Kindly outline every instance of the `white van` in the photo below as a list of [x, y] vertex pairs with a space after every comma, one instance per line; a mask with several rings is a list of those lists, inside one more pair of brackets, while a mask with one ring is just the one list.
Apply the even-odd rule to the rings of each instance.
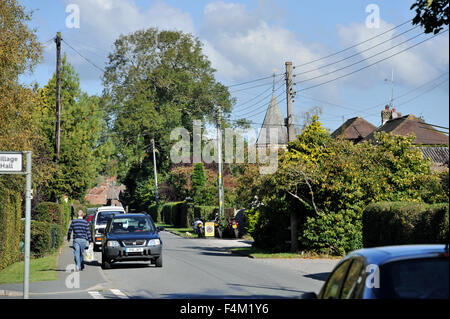
[[108, 222], [112, 215], [122, 214], [126, 213], [124, 208], [120, 206], [101, 206], [103, 207], [98, 207], [92, 221], [91, 228], [92, 235], [94, 243], [94, 251], [98, 251], [102, 241], [102, 235], [98, 229], [105, 228]]

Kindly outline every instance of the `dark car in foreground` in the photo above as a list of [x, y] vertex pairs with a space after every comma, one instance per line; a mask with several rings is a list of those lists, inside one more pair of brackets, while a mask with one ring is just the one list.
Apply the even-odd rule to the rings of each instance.
[[449, 256], [448, 245], [405, 245], [403, 246], [389, 246], [363, 249], [352, 252], [340, 261], [326, 281], [319, 294], [312, 293], [306, 294], [303, 298], [337, 299], [449, 299]]
[[155, 226], [151, 217], [146, 214], [119, 214], [113, 216], [108, 222], [106, 228], [100, 230], [102, 233], [102, 269], [109, 269], [112, 263], [127, 261], [149, 261], [157, 267], [162, 267], [162, 242], [159, 235], [159, 231], [164, 229]]

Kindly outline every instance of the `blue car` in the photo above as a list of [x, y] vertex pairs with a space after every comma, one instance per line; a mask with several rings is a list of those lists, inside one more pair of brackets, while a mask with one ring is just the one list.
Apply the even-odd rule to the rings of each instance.
[[406, 245], [402, 246], [389, 246], [363, 249], [352, 252], [340, 261], [326, 281], [318, 296], [313, 293], [309, 294], [305, 298], [309, 297], [323, 299], [441, 299], [449, 299], [449, 254], [448, 245]]
[[108, 222], [106, 227], [102, 231], [102, 268], [107, 269], [111, 268], [111, 264], [116, 262], [131, 261], [148, 261], [158, 267], [162, 267], [162, 242], [160, 238], [159, 233], [163, 228], [155, 226], [151, 217], [146, 214], [119, 214], [112, 217]]

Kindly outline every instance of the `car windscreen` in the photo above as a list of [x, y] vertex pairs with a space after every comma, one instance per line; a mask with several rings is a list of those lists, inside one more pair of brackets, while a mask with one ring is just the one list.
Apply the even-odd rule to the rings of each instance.
[[146, 216], [132, 216], [128, 217], [114, 218], [110, 226], [110, 232], [118, 234], [119, 233], [136, 233], [155, 232], [156, 230], [154, 225], [150, 218]]
[[380, 281], [380, 297], [392, 299], [395, 298], [419, 299], [423, 298], [428, 299], [439, 299], [443, 298], [448, 299], [449, 295], [449, 259], [448, 258], [425, 258], [405, 260], [398, 261], [385, 264], [380, 269], [381, 280]]
[[120, 211], [102, 211], [104, 212], [99, 212], [97, 217], [96, 224], [99, 225], [106, 225], [108, 221], [112, 218], [113, 215], [122, 214], [124, 213]]

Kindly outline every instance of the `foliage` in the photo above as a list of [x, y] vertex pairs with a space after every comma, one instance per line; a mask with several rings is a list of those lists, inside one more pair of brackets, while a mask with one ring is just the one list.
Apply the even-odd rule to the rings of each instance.
[[379, 202], [367, 206], [364, 211], [362, 220], [363, 226], [363, 239], [364, 247], [372, 247], [390, 245], [419, 244], [449, 243], [449, 208], [448, 203], [444, 204], [436, 204], [432, 205], [423, 203], [411, 202]]
[[[60, 157], [57, 170], [49, 184], [49, 191], [48, 198], [55, 199], [64, 194], [68, 195], [70, 198], [79, 199], [83, 197], [88, 188], [92, 186], [97, 175], [101, 169], [103, 149], [99, 144], [100, 137], [106, 127], [102, 119], [102, 113], [100, 109], [100, 101], [98, 97], [90, 97], [80, 90], [79, 78], [74, 69], [68, 62], [65, 55], [62, 60], [61, 73], [61, 136]], [[56, 100], [56, 75], [55, 73], [46, 86], [39, 90], [40, 103], [38, 111], [46, 141], [45, 145], [49, 148], [54, 144], [54, 119]], [[48, 149], [49, 154], [52, 149]]]
[[416, 15], [413, 19], [413, 25], [419, 24], [425, 28], [425, 33], [429, 33], [433, 32], [435, 34], [439, 33], [444, 27], [442, 26], [450, 24], [449, 23], [448, 13], [449, 9], [449, 0], [416, 0], [416, 2], [411, 6], [411, 10], [415, 9]]
[[[215, 81], [214, 76], [215, 71], [203, 53], [200, 41], [191, 35], [176, 31], [161, 31], [152, 28], [121, 36], [115, 41], [113, 51], [109, 56], [104, 77], [104, 87], [108, 124], [114, 134], [119, 158], [119, 179], [123, 179], [130, 167], [142, 164], [152, 151], [151, 139], [154, 138], [158, 154], [157, 164], [159, 171], [167, 170], [170, 165], [170, 150], [173, 143], [170, 139], [170, 132], [177, 127], [183, 127], [192, 131], [194, 119], [206, 119], [212, 121], [216, 112], [215, 105], [221, 104], [224, 113], [230, 113], [232, 101], [226, 87]], [[144, 164], [150, 164], [150, 160]]]
[[[329, 254], [340, 255], [362, 247], [362, 212], [368, 204], [380, 201], [407, 201], [433, 203], [449, 201], [445, 189], [445, 175], [441, 179], [438, 173], [431, 171], [429, 160], [424, 160], [420, 151], [412, 146], [414, 136], [404, 137], [382, 133], [375, 136], [377, 143], [373, 144], [366, 142], [356, 144], [346, 141], [332, 139], [321, 126], [317, 119], [313, 121], [279, 158], [278, 171], [274, 175], [259, 176], [253, 167], [249, 166], [247, 171], [239, 179], [239, 188], [242, 192], [238, 200], [257, 212], [258, 223], [251, 234], [255, 239], [255, 245], [267, 245], [268, 241], [272, 247], [286, 247], [285, 243], [288, 232], [283, 230], [287, 227], [289, 214], [295, 214], [298, 219], [300, 249]], [[272, 234], [277, 240], [269, 239], [268, 234]], [[278, 229], [277, 235], [273, 229]]]
[[20, 191], [16, 189], [16, 190], [10, 188], [11, 186], [0, 181], [0, 261], [0, 271], [9, 265], [19, 260], [21, 256], [20, 247], [20, 243], [23, 232], [23, 225], [21, 221], [22, 211], [22, 199]]
[[33, 212], [32, 216], [33, 220], [54, 224], [57, 224], [64, 227], [65, 225], [65, 216], [64, 207], [59, 204], [51, 202], [42, 202], [37, 205], [37, 209]]
[[192, 177], [192, 190], [194, 202], [195, 204], [200, 205], [204, 204], [203, 193], [204, 195], [204, 189], [206, 185], [206, 177], [203, 163], [195, 163], [194, 166]]

